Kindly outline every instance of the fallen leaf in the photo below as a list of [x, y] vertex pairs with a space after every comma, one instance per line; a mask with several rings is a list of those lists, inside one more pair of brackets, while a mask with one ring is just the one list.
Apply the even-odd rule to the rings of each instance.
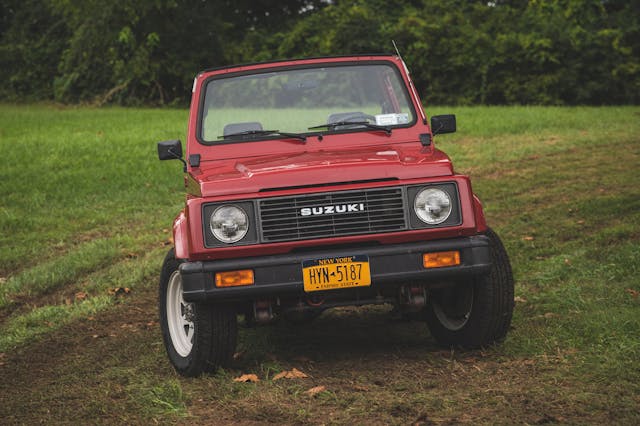
[[534, 239], [534, 237], [532, 236], [524, 236], [522, 239], [526, 241], [533, 241]]
[[249, 382], [254, 383], [259, 382], [259, 378], [254, 374], [244, 374], [232, 380], [235, 382], [245, 382], [243, 383]]
[[514, 301], [518, 303], [526, 303], [527, 301], [524, 297], [516, 296], [515, 298], [514, 296]]
[[639, 295], [640, 297], [640, 292], [630, 288], [629, 288], [625, 290], [629, 295], [635, 299], [638, 299]]
[[556, 314], [552, 312], [548, 312], [544, 314], [544, 318], [545, 318], [549, 319], [558, 317], [559, 315]]
[[272, 380], [274, 381], [278, 380], [282, 378], [292, 379], [297, 378], [307, 378], [308, 376], [304, 373], [295, 368], [294, 368], [290, 371], [283, 371], [275, 375]]
[[565, 258], [564, 261], [565, 264], [567, 265], [571, 265], [571, 261], [569, 259]]
[[131, 293], [131, 290], [128, 288], [116, 287], [118, 288], [113, 288], [108, 290], [109, 294], [116, 296], [116, 297], [121, 296], [127, 295]]
[[323, 386], [318, 386], [311, 388], [304, 392], [308, 395], [310, 396], [314, 396], [321, 392], [325, 391], [327, 387]]
[[87, 293], [80, 291], [81, 292], [77, 292], [74, 297], [75, 297], [75, 300], [85, 300], [87, 297]]
[[365, 386], [361, 385], [354, 385], [353, 388], [355, 390], [364, 392], [368, 392], [369, 390], [369, 388]]
[[583, 225], [581, 224], [585, 224], [585, 220], [579, 220], [578, 219], [577, 224]]

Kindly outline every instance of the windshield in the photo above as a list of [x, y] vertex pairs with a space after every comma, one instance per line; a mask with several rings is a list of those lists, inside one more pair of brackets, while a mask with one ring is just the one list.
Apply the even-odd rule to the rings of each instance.
[[277, 131], [295, 134], [370, 130], [380, 125], [390, 129], [396, 126], [407, 126], [415, 122], [415, 114], [399, 72], [390, 64], [373, 63], [369, 64], [345, 64], [308, 68], [290, 68], [254, 74], [210, 79], [206, 84], [204, 100], [200, 120], [200, 139], [204, 142], [234, 142], [247, 139], [283, 137], [267, 131]]

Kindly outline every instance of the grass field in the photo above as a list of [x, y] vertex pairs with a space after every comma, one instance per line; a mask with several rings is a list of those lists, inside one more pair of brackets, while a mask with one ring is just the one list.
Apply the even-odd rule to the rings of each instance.
[[[0, 418], [6, 423], [136, 423], [253, 424], [262, 422], [327, 424], [590, 423], [640, 424], [640, 107], [574, 108], [513, 107], [428, 108], [429, 114], [457, 113], [459, 132], [436, 140], [452, 158], [458, 172], [470, 174], [492, 227], [500, 234], [511, 257], [516, 279], [516, 306], [512, 329], [503, 345], [480, 351], [443, 351], [436, 346], [423, 323], [392, 321], [386, 308], [342, 309], [326, 313], [307, 328], [287, 324], [241, 329], [239, 353], [233, 369], [197, 379], [186, 380], [174, 374], [165, 355], [157, 322], [156, 287], [161, 261], [170, 244], [170, 224], [183, 203], [181, 165], [156, 160], [155, 141], [184, 137], [188, 112], [181, 110], [67, 108], [0, 105]], [[277, 373], [296, 368], [308, 378], [272, 380]], [[232, 379], [246, 373], [256, 374], [259, 383], [237, 383]]]

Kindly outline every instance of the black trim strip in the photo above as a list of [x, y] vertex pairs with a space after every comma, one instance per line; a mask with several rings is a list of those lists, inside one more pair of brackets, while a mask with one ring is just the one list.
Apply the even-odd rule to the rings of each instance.
[[350, 58], [382, 57], [396, 57], [397, 55], [393, 53], [372, 53], [368, 54], [346, 55], [323, 56], [293, 58], [287, 59], [281, 59], [266, 61], [244, 63], [208, 68], [201, 71], [197, 74], [198, 76], [205, 73], [224, 70], [249, 66], [254, 66], [298, 61], [311, 60], [333, 59]]

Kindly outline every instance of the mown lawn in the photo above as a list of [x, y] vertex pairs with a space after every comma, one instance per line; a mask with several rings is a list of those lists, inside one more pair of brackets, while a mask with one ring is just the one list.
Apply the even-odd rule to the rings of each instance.
[[[460, 132], [438, 138], [436, 143], [452, 157], [458, 172], [470, 174], [492, 226], [501, 235], [510, 254], [516, 278], [516, 307], [512, 328], [504, 345], [473, 352], [442, 351], [435, 345], [422, 322], [393, 322], [384, 308], [343, 309], [326, 313], [309, 327], [287, 325], [243, 329], [235, 368], [191, 381], [177, 376], [168, 364], [158, 331], [155, 288], [161, 261], [169, 246], [171, 220], [183, 203], [180, 165], [156, 160], [155, 141], [184, 137], [187, 117], [185, 110], [59, 108], [54, 106], [0, 106], [0, 365], [0, 418], [19, 423], [82, 421], [152, 423], [371, 423], [376, 424], [505, 423], [640, 423], [640, 218], [640, 107], [572, 108], [518, 107], [427, 108], [430, 114], [455, 112]], [[277, 373], [296, 368], [308, 378], [272, 380]], [[236, 383], [232, 379], [246, 373], [257, 374], [258, 383]]]

